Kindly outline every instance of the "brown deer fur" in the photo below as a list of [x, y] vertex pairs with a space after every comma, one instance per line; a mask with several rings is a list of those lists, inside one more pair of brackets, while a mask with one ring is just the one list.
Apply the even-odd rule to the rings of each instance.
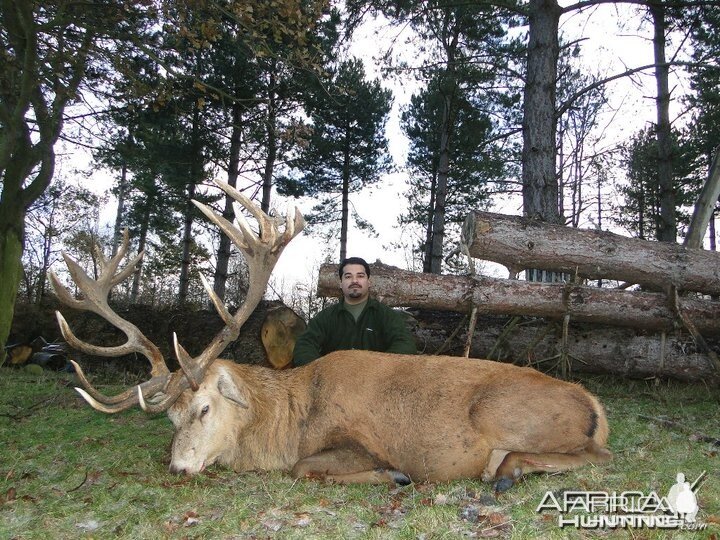
[[334, 352], [306, 366], [281, 372], [218, 360], [210, 368], [197, 393], [187, 390], [168, 412], [176, 428], [170, 470], [193, 474], [216, 462], [241, 471], [261, 469], [290, 471], [294, 477], [318, 477], [340, 482], [373, 482], [444, 481], [471, 476], [496, 481], [496, 489], [505, 489], [524, 472], [565, 470], [589, 463], [606, 463], [612, 456], [605, 448], [609, 426], [598, 400], [580, 386], [549, 377], [533, 369], [484, 360], [429, 356], [407, 356], [355, 350]]

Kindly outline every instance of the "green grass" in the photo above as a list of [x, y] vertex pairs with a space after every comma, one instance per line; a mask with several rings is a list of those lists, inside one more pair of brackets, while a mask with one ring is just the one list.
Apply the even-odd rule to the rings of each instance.
[[[138, 409], [111, 416], [92, 411], [72, 390], [72, 376], [47, 373], [34, 376], [21, 371], [0, 368], [0, 539], [111, 538], [153, 539], [162, 538], [384, 538], [416, 539], [493, 537], [512, 538], [716, 538], [720, 532], [720, 448], [693, 438], [692, 431], [720, 438], [719, 391], [697, 386], [589, 379], [583, 383], [600, 397], [607, 409], [611, 427], [610, 446], [616, 457], [609, 465], [554, 475], [531, 475], [504, 494], [495, 497], [488, 484], [470, 480], [434, 485], [414, 485], [396, 490], [383, 486], [340, 486], [294, 480], [278, 472], [238, 474], [216, 467], [195, 478], [181, 477], [167, 473], [172, 428], [165, 416], [148, 416]], [[647, 530], [601, 531], [559, 529], [556, 512], [535, 513], [546, 490], [653, 491], [664, 497], [680, 470], [691, 480], [705, 470], [708, 475], [697, 493], [701, 508], [697, 519], [708, 525], [704, 532]], [[689, 431], [663, 426], [639, 416], [664, 417], [687, 427]]]

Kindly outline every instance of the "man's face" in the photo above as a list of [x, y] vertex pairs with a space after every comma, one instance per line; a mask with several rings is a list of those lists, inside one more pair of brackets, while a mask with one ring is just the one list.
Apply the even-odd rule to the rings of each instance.
[[363, 302], [367, 299], [369, 291], [369, 278], [362, 264], [347, 264], [343, 269], [343, 273], [341, 279], [341, 288], [346, 302], [350, 304], [355, 304]]

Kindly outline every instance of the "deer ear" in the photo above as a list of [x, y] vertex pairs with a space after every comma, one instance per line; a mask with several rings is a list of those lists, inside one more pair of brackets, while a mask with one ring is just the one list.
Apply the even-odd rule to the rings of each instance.
[[241, 407], [247, 409], [248, 407], [248, 401], [242, 383], [237, 383], [229, 373], [222, 369], [218, 378], [217, 387], [221, 395]]

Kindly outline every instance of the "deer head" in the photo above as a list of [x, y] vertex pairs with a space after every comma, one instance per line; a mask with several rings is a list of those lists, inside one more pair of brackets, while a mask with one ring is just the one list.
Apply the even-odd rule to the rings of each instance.
[[[92, 386], [77, 363], [73, 363], [83, 388], [75, 388], [93, 408], [106, 413], [116, 413], [138, 404], [147, 412], [166, 412], [187, 389], [198, 392], [211, 364], [238, 335], [241, 328], [263, 297], [271, 273], [284, 248], [304, 227], [305, 221], [298, 210], [287, 215], [283, 232], [279, 230], [279, 223], [264, 213], [247, 197], [226, 183], [217, 181], [217, 185], [234, 200], [235, 225], [202, 203], [192, 201], [203, 213], [223, 231], [243, 254], [248, 265], [250, 286], [245, 301], [235, 314], [231, 314], [201, 275], [202, 283], [225, 325], [204, 350], [195, 359], [178, 343], [177, 335], [173, 335], [175, 352], [181, 368], [174, 372], [169, 370], [159, 349], [133, 324], [117, 315], [108, 305], [108, 292], [133, 273], [143, 254], [138, 254], [122, 269], [118, 269], [128, 250], [129, 241], [126, 230], [122, 246], [116, 255], [108, 260], [96, 246], [97, 254], [100, 264], [100, 275], [96, 280], [89, 277], [75, 261], [64, 253], [64, 257], [73, 280], [82, 294], [82, 298], [76, 300], [51, 272], [50, 279], [60, 301], [71, 307], [96, 313], [122, 331], [128, 337], [125, 344], [113, 347], [96, 346], [82, 341], [75, 336], [60, 312], [56, 313], [63, 336], [71, 346], [87, 354], [105, 356], [119, 356], [135, 352], [144, 355], [151, 363], [151, 378], [133, 389], [129, 389], [115, 396], [105, 396]], [[258, 221], [259, 230], [256, 235], [242, 214], [243, 207]], [[178, 412], [170, 417], [182, 417], [183, 404], [178, 403]]]

